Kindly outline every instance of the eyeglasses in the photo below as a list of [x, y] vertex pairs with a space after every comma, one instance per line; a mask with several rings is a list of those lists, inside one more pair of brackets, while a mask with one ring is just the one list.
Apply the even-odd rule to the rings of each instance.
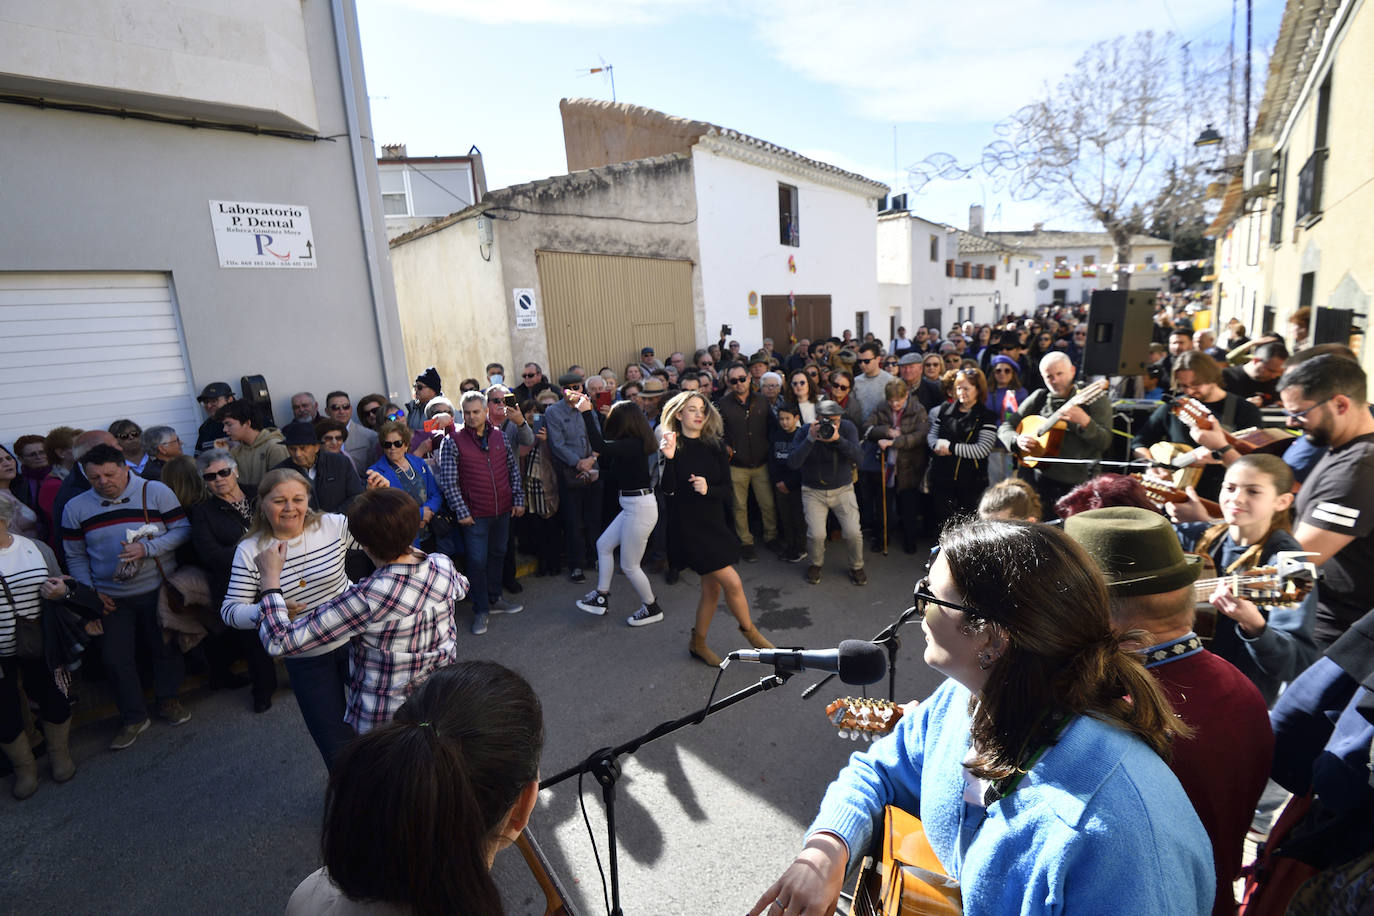
[[791, 383], [791, 387], [807, 386], [808, 382], [806, 379], [794, 379]]
[[835, 391], [846, 391], [850, 390], [851, 386], [846, 384], [832, 384], [831, 388]]
[[122, 440], [131, 440], [139, 438], [142, 435], [141, 431], [130, 431], [118, 435], [118, 438]]
[[347, 403], [330, 405], [326, 408], [332, 412], [337, 411], [341, 411], [350, 409], [350, 404]]
[[361, 412], [363, 416], [368, 417], [374, 416], [380, 411], [381, 407], [379, 406], [374, 406], [374, 407], [366, 409]]
[[710, 360], [703, 360], [697, 364], [703, 367], [714, 367], [714, 361]]
[[1013, 371], [1010, 367], [1000, 366], [993, 369], [994, 374], [1006, 373], [1009, 374]]
[[875, 361], [876, 357], [870, 357], [866, 358], [859, 358], [858, 361], [859, 364], [865, 365], [871, 362]]
[[968, 606], [944, 601], [933, 596], [929, 591], [929, 578], [924, 578], [916, 584], [913, 599], [918, 611], [924, 616], [926, 610], [925, 605], [931, 604], [956, 610], [981, 618], [988, 616], [983, 612]]
[[538, 373], [522, 373], [522, 377], [527, 379], [532, 378], [536, 378], [538, 375]]
[[405, 447], [406, 443], [400, 440], [389, 440], [381, 443], [381, 447], [388, 450], [392, 449]]
[[733, 377], [727, 380], [729, 384], [739, 384], [744, 383], [748, 381], [748, 376], [740, 376], [736, 377]]
[[211, 483], [220, 478], [227, 478], [233, 474], [234, 468], [226, 467], [216, 471], [205, 472], [201, 475], [204, 481]]
[[805, 374], [810, 379], [814, 379], [818, 378], [819, 373], [815, 370], [807, 370]]
[[345, 441], [342, 435], [334, 434], [329, 434], [322, 437], [322, 442], [326, 443], [341, 442]]
[[1302, 410], [1294, 412], [1285, 410], [1285, 416], [1288, 421], [1296, 421], [1303, 422], [1308, 414], [1317, 408], [1330, 401], [1332, 398], [1326, 398]]

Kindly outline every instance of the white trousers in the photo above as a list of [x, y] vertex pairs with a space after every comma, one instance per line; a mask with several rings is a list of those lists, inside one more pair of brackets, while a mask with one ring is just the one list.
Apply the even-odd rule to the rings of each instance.
[[651, 586], [640, 565], [648, 540], [657, 522], [659, 509], [654, 495], [650, 493], [637, 496], [619, 496], [619, 503], [622, 510], [611, 522], [597, 541], [598, 563], [598, 591], [609, 593], [614, 571], [614, 548], [620, 547], [620, 567], [644, 604], [652, 603], [655, 599]]

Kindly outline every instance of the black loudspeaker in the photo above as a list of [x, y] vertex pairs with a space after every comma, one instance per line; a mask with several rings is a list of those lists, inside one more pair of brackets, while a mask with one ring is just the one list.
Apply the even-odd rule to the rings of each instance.
[[247, 401], [253, 409], [256, 428], [261, 429], [277, 426], [274, 417], [269, 389], [264, 377], [260, 375], [241, 376], [241, 388], [243, 399]]
[[1353, 309], [1343, 309], [1319, 307], [1315, 309], [1315, 324], [1312, 329], [1311, 340], [1312, 345], [1330, 343], [1348, 345], [1355, 313]]
[[1153, 317], [1156, 306], [1156, 292], [1152, 290], [1131, 290], [1125, 291], [1097, 290], [1092, 293], [1088, 321], [1088, 334], [1082, 369], [1082, 376], [1104, 375], [1115, 376], [1142, 374], [1149, 362], [1149, 345], [1152, 339]]

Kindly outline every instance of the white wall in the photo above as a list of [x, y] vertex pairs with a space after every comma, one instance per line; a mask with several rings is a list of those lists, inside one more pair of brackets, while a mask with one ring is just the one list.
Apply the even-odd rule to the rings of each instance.
[[244, 120], [267, 126], [315, 130], [319, 125], [303, 5], [299, 0], [237, 0], [233, 3], [186, 2], [182, 0], [71, 0], [67, 2], [0, 3], [0, 86], [26, 92], [43, 85], [45, 97], [71, 101], [120, 102], [138, 110], [199, 115], [222, 121]]
[[[696, 146], [692, 150], [705, 317], [697, 332], [701, 342], [713, 342], [721, 323], [731, 324], [746, 353], [760, 347], [762, 340], [762, 307], [756, 317], [747, 316], [749, 292], [765, 295], [830, 295], [832, 299], [832, 334], [854, 326], [855, 312], [868, 311], [870, 328], [885, 338], [888, 312], [879, 310], [874, 265], [877, 259], [875, 224], [876, 198], [867, 198], [787, 172], [779, 172], [733, 159]], [[799, 188], [799, 248], [779, 244], [778, 186], [781, 182]], [[795, 258], [796, 273], [789, 272], [788, 256]]]

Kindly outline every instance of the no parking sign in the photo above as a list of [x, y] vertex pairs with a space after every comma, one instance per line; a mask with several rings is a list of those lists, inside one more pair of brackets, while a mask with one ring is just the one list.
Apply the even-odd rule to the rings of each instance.
[[516, 317], [515, 324], [516, 329], [532, 329], [537, 327], [537, 308], [534, 290], [530, 288], [514, 288], [513, 293]]

